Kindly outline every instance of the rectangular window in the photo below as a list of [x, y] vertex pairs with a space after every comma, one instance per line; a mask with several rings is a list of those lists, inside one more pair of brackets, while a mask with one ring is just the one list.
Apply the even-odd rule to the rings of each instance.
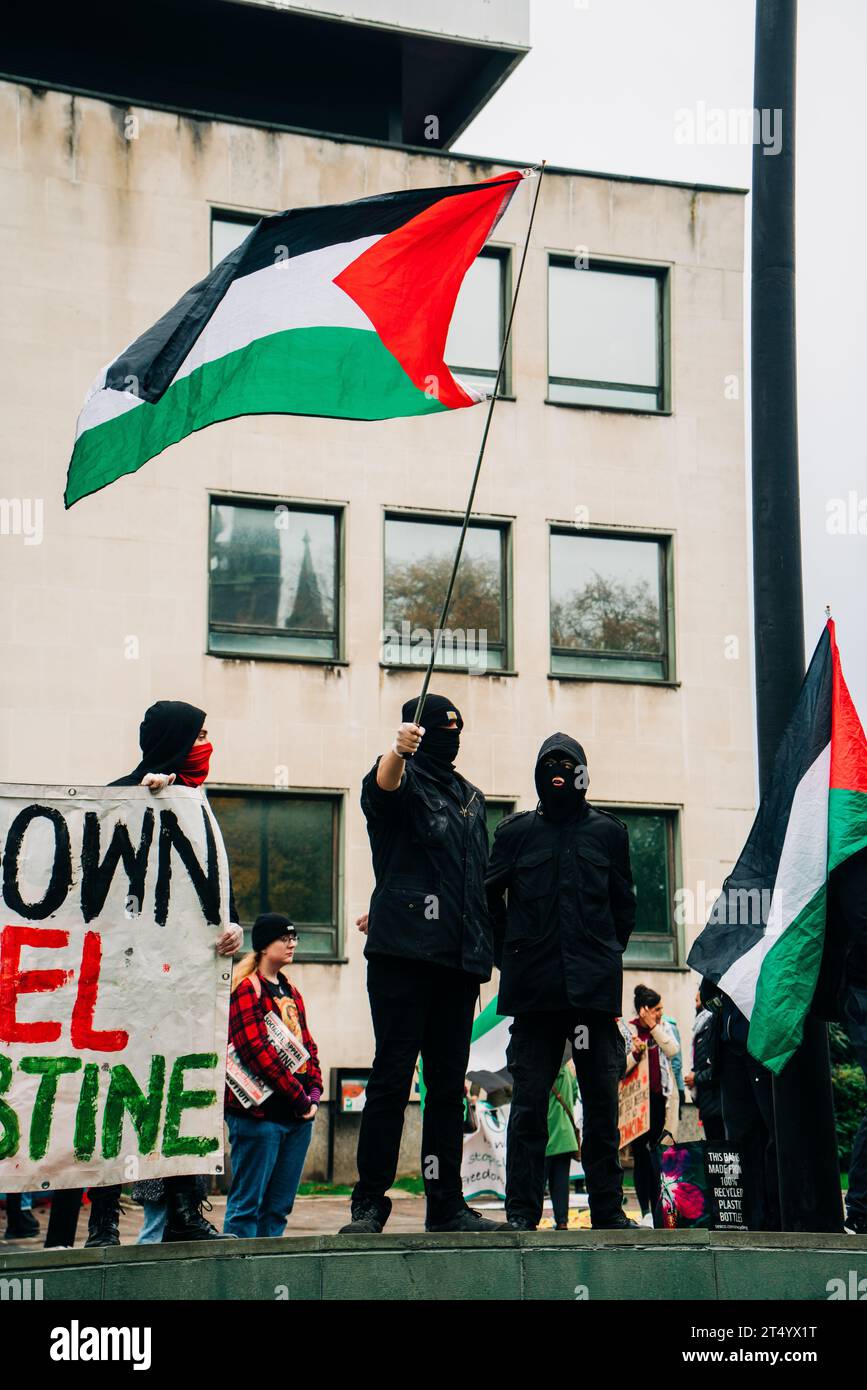
[[212, 210], [211, 223], [211, 269], [220, 262], [246, 238], [252, 228], [261, 219], [256, 215]]
[[210, 518], [209, 653], [218, 655], [328, 661], [339, 659], [341, 508], [311, 508], [291, 503], [211, 499]]
[[245, 951], [250, 949], [249, 930], [258, 914], [276, 910], [289, 916], [299, 928], [298, 960], [338, 959], [341, 947], [339, 926], [340, 796], [298, 794], [293, 792], [232, 791], [223, 789], [209, 792], [209, 800], [223, 833], [240, 924], [245, 928]]
[[549, 402], [644, 412], [666, 411], [667, 274], [664, 270], [591, 261], [586, 268], [577, 268], [573, 260], [553, 256], [549, 263]]
[[488, 835], [489, 849], [493, 844], [494, 833], [500, 822], [515, 811], [515, 801], [486, 798], [486, 819]]
[[[509, 252], [505, 249], [489, 247], [484, 249], [469, 267], [458, 295], [446, 345], [445, 360], [454, 374], [480, 389], [493, 392], [501, 354], [510, 299], [509, 274]], [[510, 385], [507, 359], [500, 389], [501, 394], [510, 394]]]
[[669, 544], [668, 540], [552, 528], [550, 540], [551, 674], [581, 675], [597, 679], [672, 680], [670, 610]]
[[[451, 519], [421, 518], [391, 515], [385, 520], [385, 545], [383, 662], [391, 664], [423, 666], [429, 660], [434, 632], [438, 623], [462, 523]], [[481, 672], [508, 668], [507, 609], [508, 579], [508, 526], [500, 523], [472, 522], [468, 528], [451, 602], [448, 624], [442, 635], [436, 658], [436, 665]]]
[[674, 895], [677, 885], [676, 856], [676, 813], [667, 811], [626, 809], [605, 806], [626, 824], [629, 834], [631, 864], [636, 893], [636, 926], [624, 957], [624, 964], [628, 968], [678, 963], [678, 944], [674, 908]]

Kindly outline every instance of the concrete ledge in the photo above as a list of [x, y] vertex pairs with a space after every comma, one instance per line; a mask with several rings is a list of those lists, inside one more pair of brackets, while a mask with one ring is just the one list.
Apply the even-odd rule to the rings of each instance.
[[155, 1300], [575, 1300], [647, 1299], [652, 1300], [828, 1300], [830, 1280], [867, 1277], [867, 1238], [827, 1235], [639, 1231], [495, 1233], [485, 1237], [466, 1235], [311, 1236], [212, 1243], [115, 1247], [110, 1249], [0, 1253], [3, 1297], [52, 1301]]

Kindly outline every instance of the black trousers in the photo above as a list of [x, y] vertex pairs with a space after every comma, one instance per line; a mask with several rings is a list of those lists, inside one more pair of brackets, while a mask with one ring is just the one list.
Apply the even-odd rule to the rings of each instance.
[[[512, 1025], [507, 1061], [513, 1080], [513, 1093], [507, 1135], [506, 1160], [506, 1208], [509, 1219], [525, 1219], [537, 1226], [543, 1210], [549, 1093], [561, 1066], [565, 1042], [571, 1039], [583, 1110], [582, 1157], [593, 1225], [605, 1224], [622, 1212], [622, 1170], [619, 1158], [619, 1082], [625, 1070], [625, 1046], [613, 1016], [588, 1010], [574, 1010], [518, 1015]], [[581, 1025], [587, 1032], [576, 1033]]]
[[[54, 1193], [45, 1240], [45, 1248], [74, 1245], [81, 1204], [84, 1189], [63, 1189]], [[121, 1184], [88, 1189], [94, 1219], [105, 1214], [119, 1215], [122, 1190]], [[164, 1179], [167, 1191], [197, 1195], [199, 1190], [197, 1177], [181, 1175]]]
[[[867, 1221], [867, 1109], [865, 1111], [854, 1139], [849, 1169], [849, 1183], [846, 1202], [847, 1219]], [[862, 1070], [867, 1078], [867, 990], [859, 985], [849, 985], [845, 992], [843, 1004], [843, 1023]]]
[[572, 1159], [575, 1155], [568, 1153], [547, 1156], [545, 1163], [546, 1180], [553, 1209], [555, 1225], [565, 1225], [568, 1220], [569, 1198], [569, 1176]]
[[663, 1094], [651, 1092], [649, 1099], [649, 1130], [634, 1140], [631, 1145], [634, 1166], [633, 1171], [635, 1190], [642, 1216], [655, 1213], [660, 1196], [661, 1179], [660, 1156], [658, 1146], [664, 1129], [666, 1110], [666, 1101]]
[[358, 1180], [351, 1201], [373, 1202], [385, 1222], [392, 1206], [385, 1194], [396, 1176], [405, 1113], [417, 1059], [421, 1054], [425, 1092], [422, 1127], [421, 1167], [427, 1202], [427, 1225], [448, 1221], [464, 1208], [460, 1171], [463, 1147], [463, 1099], [473, 1017], [480, 981], [459, 970], [396, 957], [372, 956], [368, 961], [367, 984], [376, 1046], [372, 1072], [367, 1088], [357, 1151]]
[[700, 1110], [699, 1115], [704, 1132], [704, 1139], [707, 1144], [715, 1148], [725, 1145], [726, 1139], [724, 1122], [721, 1115], [715, 1114], [706, 1117]]
[[724, 1044], [720, 1050], [720, 1082], [726, 1141], [739, 1149], [741, 1158], [744, 1220], [751, 1231], [779, 1231], [781, 1226], [771, 1073], [753, 1058]]

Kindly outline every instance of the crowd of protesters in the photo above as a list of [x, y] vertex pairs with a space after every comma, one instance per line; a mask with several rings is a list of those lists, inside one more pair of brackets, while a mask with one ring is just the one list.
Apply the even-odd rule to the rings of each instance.
[[[748, 1022], [716, 983], [701, 981], [688, 1059], [659, 993], [641, 983], [634, 991], [634, 1017], [622, 1020], [623, 956], [636, 920], [627, 826], [586, 799], [589, 776], [583, 747], [560, 732], [544, 740], [534, 766], [538, 805], [500, 821], [489, 854], [484, 796], [455, 769], [464, 723], [459, 708], [445, 696], [427, 694], [418, 724], [413, 700], [406, 702], [394, 741], [365, 776], [360, 796], [371, 846], [375, 888], [359, 926], [366, 936], [367, 986], [376, 1048], [361, 1121], [350, 1221], [341, 1232], [379, 1233], [389, 1218], [405, 1112], [419, 1056], [425, 1080], [421, 1159], [428, 1231], [534, 1230], [539, 1223], [547, 1184], [558, 1230], [568, 1225], [570, 1167], [580, 1151], [592, 1226], [613, 1229], [637, 1224], [625, 1215], [618, 1110], [621, 1081], [647, 1057], [650, 1126], [631, 1146], [641, 1224], [653, 1224], [660, 1198], [660, 1140], [675, 1133], [688, 1089], [708, 1144], [732, 1144], [741, 1154], [746, 1225], [751, 1229], [780, 1229], [770, 1074], [747, 1051]], [[228, 1040], [238, 1060], [268, 1093], [256, 1104], [225, 1092], [232, 1176], [222, 1233], [207, 1218], [207, 1179], [172, 1177], [135, 1184], [133, 1196], [144, 1208], [140, 1243], [281, 1236], [293, 1208], [323, 1090], [318, 1052], [300, 993], [289, 977], [299, 935], [290, 917], [277, 910], [262, 914], [252, 927], [252, 949], [233, 971]], [[511, 1083], [504, 1224], [484, 1217], [464, 1201], [461, 1172], [470, 1031], [481, 988], [496, 965], [500, 971], [498, 1012], [513, 1018], [507, 1062]], [[145, 785], [156, 794], [171, 785], [204, 786], [212, 752], [202, 710], [180, 701], [160, 701], [146, 712], [140, 728], [141, 762], [113, 785]], [[867, 1069], [867, 923], [863, 898], [851, 890], [860, 937], [849, 954], [843, 1018], [862, 1065]], [[91, 1188], [87, 1246], [119, 1244], [120, 1186]], [[855, 1142], [846, 1229], [867, 1231], [867, 1116]], [[26, 1239], [41, 1233], [25, 1195], [7, 1197], [7, 1238]], [[242, 936], [230, 891], [230, 925], [214, 944], [219, 955], [237, 955]], [[303, 1061], [290, 1070], [274, 1041], [273, 1018], [290, 1033]], [[81, 1193], [54, 1193], [52, 1222], [66, 1206], [77, 1214]]]

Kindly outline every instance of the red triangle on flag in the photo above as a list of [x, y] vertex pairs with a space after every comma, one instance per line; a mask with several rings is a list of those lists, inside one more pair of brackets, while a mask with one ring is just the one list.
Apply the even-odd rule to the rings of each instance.
[[523, 176], [518, 172], [466, 187], [466, 196], [448, 195], [379, 240], [341, 271], [334, 281], [366, 314], [386, 347], [400, 363], [414, 384], [450, 409], [473, 405], [475, 400], [457, 383], [443, 359], [453, 309], [466, 271], [480, 251]]
[[829, 619], [827, 624], [830, 636], [833, 668], [833, 691], [830, 788], [867, 793], [867, 739], [843, 676], [833, 620]]

